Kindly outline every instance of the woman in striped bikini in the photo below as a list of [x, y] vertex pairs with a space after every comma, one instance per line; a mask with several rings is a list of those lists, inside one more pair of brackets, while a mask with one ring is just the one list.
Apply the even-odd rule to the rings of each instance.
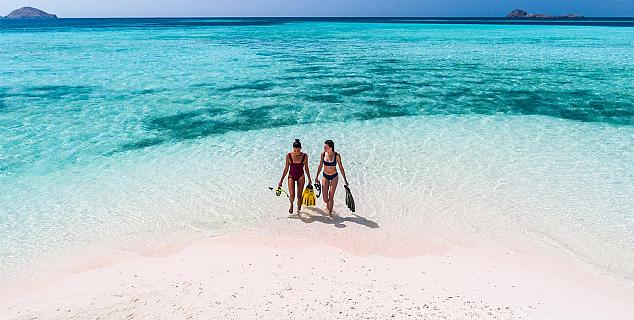
[[338, 164], [344, 180], [345, 185], [348, 186], [348, 182], [346, 176], [342, 163], [340, 154], [336, 153], [334, 143], [332, 140], [326, 140], [324, 146], [324, 152], [322, 152], [320, 162], [317, 173], [316, 182], [318, 182], [319, 174], [323, 168], [322, 186], [323, 200], [326, 204], [329, 217], [333, 217], [332, 212], [334, 204], [334, 196], [338, 183], [338, 179], [337, 164]]

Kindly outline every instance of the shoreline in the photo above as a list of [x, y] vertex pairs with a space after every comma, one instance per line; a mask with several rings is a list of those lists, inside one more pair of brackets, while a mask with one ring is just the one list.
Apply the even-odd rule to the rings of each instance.
[[252, 230], [161, 244], [141, 252], [124, 254], [110, 259], [74, 261], [65, 272], [53, 276], [8, 282], [0, 286], [0, 299], [6, 307], [0, 310], [0, 318], [18, 319], [41, 316], [48, 318], [188, 318], [254, 318], [321, 318], [325, 315], [336, 318], [357, 317], [425, 317], [433, 319], [449, 315], [453, 318], [483, 318], [512, 319], [526, 316], [537, 319], [595, 319], [599, 317], [624, 320], [634, 309], [629, 303], [634, 297], [634, 287], [590, 271], [579, 263], [491, 241], [450, 241], [429, 235], [412, 241], [404, 234], [388, 228], [367, 228], [364, 224], [348, 223], [344, 229], [324, 223], [315, 224], [286, 218], [267, 227], [270, 231]]
[[[631, 132], [623, 128], [608, 128], [579, 143], [592, 146], [600, 140], [602, 147], [580, 148], [576, 145], [567, 146], [568, 136], [586, 135], [589, 125], [549, 120], [542, 117], [435, 117], [429, 116], [335, 124], [337, 141], [355, 141], [362, 137], [370, 142], [361, 149], [351, 144], [344, 161], [357, 170], [351, 172], [355, 197], [360, 205], [359, 212], [383, 225], [390, 224], [400, 233], [405, 231], [414, 234], [441, 233], [453, 240], [459, 240], [467, 234], [503, 242], [517, 240], [541, 247], [553, 247], [552, 252], [562, 251], [599, 271], [627, 281], [633, 279], [630, 255], [627, 250], [631, 217], [625, 215], [631, 205], [626, 201], [628, 193], [619, 188], [627, 181], [626, 176], [595, 183], [594, 177], [609, 174], [610, 166], [625, 167], [629, 155], [619, 157], [607, 150], [619, 150], [619, 138]], [[294, 136], [316, 136], [320, 127], [316, 125], [299, 125], [283, 129], [268, 129], [243, 133], [231, 133], [194, 142], [162, 146], [139, 153], [122, 154], [97, 165], [86, 165], [36, 177], [13, 181], [15, 195], [7, 199], [9, 213], [29, 212], [42, 217], [34, 226], [41, 236], [28, 239], [28, 243], [19, 242], [19, 230], [26, 222], [7, 225], [8, 239], [3, 252], [7, 258], [1, 270], [4, 275], [25, 264], [18, 260], [38, 263], [41, 256], [53, 261], [65, 251], [73, 254], [113, 248], [125, 251], [137, 251], [147, 242], [162, 241], [164, 237], [180, 241], [182, 233], [191, 238], [207, 232], [221, 234], [257, 227], [282, 218], [287, 206], [286, 201], [272, 196], [265, 182], [277, 179], [277, 153], [253, 153], [248, 150], [235, 150], [230, 143], [262, 145], [264, 150], [279, 148], [286, 141], [287, 129]], [[378, 153], [413, 149], [427, 151], [424, 162], [402, 162], [400, 158]], [[232, 156], [254, 156], [266, 163], [227, 167], [217, 160]], [[531, 130], [522, 134], [540, 152], [533, 152], [505, 138], [537, 125], [543, 128], [538, 132]], [[380, 149], [380, 134], [365, 129], [370, 126], [397, 142], [385, 150]], [[426, 139], [401, 139], [392, 128], [396, 126]], [[253, 188], [232, 187], [235, 178], [254, 182]], [[461, 139], [465, 136], [477, 138], [450, 146], [443, 141]], [[346, 212], [341, 189], [335, 211]], [[591, 166], [574, 164], [574, 158], [588, 158]], [[547, 166], [532, 160], [536, 156], [552, 160]], [[459, 131], [446, 129], [456, 121], [463, 128]], [[410, 179], [398, 179], [402, 172], [411, 172]], [[482, 150], [476, 152], [468, 146], [477, 142]], [[308, 140], [309, 145], [319, 145], [315, 138]], [[382, 166], [367, 165], [381, 161]], [[369, 152], [370, 158], [358, 157]], [[386, 175], [385, 168], [395, 168]], [[227, 175], [217, 176], [222, 169]], [[579, 176], [568, 180], [571, 173]], [[611, 198], [615, 192], [623, 196]], [[22, 204], [33, 202], [37, 207]]]

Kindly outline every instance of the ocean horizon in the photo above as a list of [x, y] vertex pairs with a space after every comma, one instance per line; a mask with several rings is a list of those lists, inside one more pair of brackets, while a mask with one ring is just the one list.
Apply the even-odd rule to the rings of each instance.
[[634, 17], [627, 16], [617, 17], [587, 16], [571, 18], [567, 17], [540, 18], [534, 17], [521, 18], [478, 16], [455, 17], [451, 16], [188, 16], [160, 16], [132, 17], [60, 17], [52, 19], [0, 19], [5, 23], [5, 27], [13, 25], [31, 26], [44, 25], [51, 26], [80, 21], [87, 22], [91, 20], [99, 21], [110, 20], [127, 20], [131, 22], [135, 20], [226, 20], [234, 21], [239, 20], [250, 20], [286, 22], [318, 22], [385, 23], [420, 24], [484, 24], [515, 25], [590, 26], [634, 27]]

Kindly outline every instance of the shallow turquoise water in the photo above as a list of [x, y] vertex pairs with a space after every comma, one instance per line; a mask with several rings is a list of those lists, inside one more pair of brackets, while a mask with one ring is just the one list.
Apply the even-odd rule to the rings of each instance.
[[[322, 140], [333, 135], [346, 145], [356, 170], [376, 174], [366, 185], [390, 182], [396, 189], [411, 186], [401, 169], [403, 160], [421, 163], [435, 171], [411, 168], [414, 177], [445, 189], [441, 202], [418, 208], [429, 216], [441, 215], [450, 198], [477, 231], [486, 231], [499, 220], [508, 222], [492, 229], [499, 233], [519, 231], [508, 226], [519, 223], [525, 233], [543, 235], [588, 262], [630, 277], [634, 270], [630, 252], [634, 223], [634, 27], [472, 25], [322, 21], [208, 20], [162, 20], [129, 20], [32, 27], [0, 25], [0, 203], [0, 258], [0, 270], [14, 266], [27, 257], [42, 255], [54, 247], [74, 247], [103, 238], [169, 231], [186, 225], [207, 230], [219, 229], [229, 219], [252, 218], [249, 213], [234, 212], [226, 202], [244, 191], [223, 198], [216, 183], [228, 183], [245, 168], [254, 175], [243, 177], [251, 184], [254, 178], [277, 180], [277, 157], [287, 149], [283, 142], [310, 132], [315, 154]], [[369, 208], [380, 222], [393, 214]], [[361, 161], [369, 152], [380, 156], [375, 164]], [[277, 207], [264, 207], [271, 210], [260, 217], [273, 217]], [[529, 199], [520, 190], [541, 195]], [[201, 174], [215, 183], [199, 181]], [[250, 212], [263, 211], [253, 204]], [[333, 129], [319, 127], [333, 123]], [[168, 211], [164, 199], [171, 199]], [[504, 189], [504, 197], [494, 191]]]

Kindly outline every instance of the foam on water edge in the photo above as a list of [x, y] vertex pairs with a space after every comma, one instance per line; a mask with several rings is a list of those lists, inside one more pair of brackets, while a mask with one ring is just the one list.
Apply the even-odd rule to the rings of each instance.
[[[464, 239], [476, 234], [484, 234], [496, 240], [526, 239], [541, 247], [555, 245], [577, 258], [619, 278], [631, 280], [634, 270], [634, 257], [630, 250], [634, 232], [634, 127], [584, 123], [539, 116], [440, 116], [394, 118], [329, 124], [309, 124], [225, 134], [115, 154], [85, 165], [69, 167], [43, 175], [39, 174], [4, 177], [0, 200], [6, 213], [1, 215], [0, 268], [3, 275], [9, 275], [29, 262], [87, 247], [133, 249], [143, 247], [143, 239], [182, 238], [205, 232], [217, 234], [238, 230], [259, 228], [263, 223], [286, 216], [287, 202], [272, 196], [267, 187], [275, 184], [281, 171], [283, 158], [294, 138], [302, 139], [313, 170], [324, 139], [334, 139], [342, 155], [357, 202], [358, 213], [384, 226], [399, 226], [403, 231], [440, 234], [450, 239]], [[339, 189], [339, 204], [343, 196]]]

